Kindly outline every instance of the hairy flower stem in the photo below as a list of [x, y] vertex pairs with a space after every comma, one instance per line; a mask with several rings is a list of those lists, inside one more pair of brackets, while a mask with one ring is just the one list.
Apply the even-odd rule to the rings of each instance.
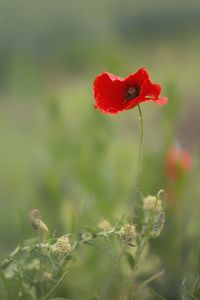
[[[139, 144], [138, 161], [136, 175], [135, 185], [133, 191], [132, 197], [131, 198], [129, 203], [128, 201], [128, 205], [127, 210], [124, 215], [125, 215], [129, 216], [130, 220], [130, 224], [131, 223], [133, 222], [134, 208], [135, 201], [133, 200], [137, 200], [137, 195], [139, 191], [139, 185], [141, 168], [142, 152], [142, 148], [144, 128], [143, 118], [141, 109], [139, 103], [137, 106], [138, 108], [140, 124], [140, 135]], [[122, 251], [119, 256], [117, 262], [116, 266], [115, 266], [107, 283], [103, 291], [103, 293], [104, 291], [103, 296], [108, 287], [114, 279], [114, 278], [116, 275], [117, 269], [117, 265], [119, 264], [124, 253], [124, 251]], [[138, 262], [139, 260], [140, 256], [145, 246], [147, 241], [145, 239], [142, 244], [140, 249], [137, 253], [138, 257]], [[129, 282], [127, 287], [125, 288], [126, 292], [129, 287]], [[136, 260], [136, 264], [138, 263]], [[100, 295], [100, 299], [102, 299], [101, 297]], [[131, 211], [131, 215], [130, 213]]]
[[143, 137], [144, 131], [144, 126], [142, 112], [139, 104], [137, 105], [139, 113], [140, 127], [140, 136], [139, 147], [138, 160], [138, 164], [136, 176], [136, 187], [137, 189], [139, 185], [139, 181], [141, 169], [142, 150]]
[[129, 216], [130, 222], [131, 223], [133, 222], [134, 208], [137, 201], [139, 192], [140, 184], [140, 175], [142, 167], [142, 162], [141, 164], [142, 158], [142, 149], [144, 130], [144, 125], [142, 111], [140, 105], [138, 104], [137, 106], [139, 114], [140, 126], [139, 148], [138, 155], [138, 160], [136, 174], [135, 184], [133, 188], [131, 197], [129, 201], [128, 202], [127, 213], [125, 213]]

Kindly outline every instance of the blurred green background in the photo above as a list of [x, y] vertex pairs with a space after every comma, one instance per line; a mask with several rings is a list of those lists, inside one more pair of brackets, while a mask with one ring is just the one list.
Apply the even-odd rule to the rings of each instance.
[[[178, 208], [175, 218], [180, 220], [185, 247], [183, 251], [184, 263], [180, 263], [177, 283], [195, 267], [195, 256], [198, 251], [200, 205], [199, 204], [199, 182], [200, 178], [199, 161], [200, 96], [199, 83], [200, 53], [200, 2], [193, 0], [144, 1], [108, 0], [95, 1], [65, 0], [16, 1], [0, 0], [0, 246], [0, 254], [1, 258], [14, 248], [20, 238], [27, 238], [34, 235], [28, 223], [28, 212], [33, 208], [39, 208], [51, 231], [56, 229], [58, 234], [81, 231], [82, 225], [95, 224], [102, 218], [114, 220], [120, 217], [132, 191], [137, 164], [139, 137], [139, 123], [137, 109], [114, 116], [106, 116], [93, 109], [92, 82], [97, 74], [106, 71], [122, 76], [136, 71], [140, 66], [145, 66], [151, 75], [152, 81], [161, 83], [163, 87], [162, 94], [170, 97], [167, 106], [161, 107], [149, 102], [142, 105], [144, 121], [143, 166], [141, 185], [143, 195], [154, 194], [160, 189], [166, 187], [165, 152], [177, 141], [192, 155], [192, 169], [177, 193]], [[102, 286], [102, 280], [108, 273], [108, 259], [100, 253], [92, 251], [80, 253], [76, 268], [69, 282], [62, 286], [67, 296], [75, 295], [73, 299], [79, 299], [75, 292], [84, 294], [86, 299]], [[178, 286], [169, 288], [166, 275], [160, 289], [171, 299], [177, 299]], [[161, 246], [170, 250], [171, 246], [169, 239], [164, 239], [154, 245], [154, 252], [166, 256]], [[78, 290], [75, 278], [81, 271]]]

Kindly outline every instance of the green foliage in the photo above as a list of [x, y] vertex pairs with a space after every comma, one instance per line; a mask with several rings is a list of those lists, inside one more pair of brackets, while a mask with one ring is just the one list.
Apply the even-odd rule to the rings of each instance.
[[[123, 216], [113, 227], [109, 222], [103, 221], [96, 227], [84, 226], [83, 231], [75, 234], [69, 233], [58, 238], [53, 237], [49, 238], [46, 236], [48, 233], [48, 226], [40, 219], [41, 215], [39, 211], [35, 209], [31, 211], [30, 216], [31, 224], [34, 224], [34, 228], [38, 234], [38, 238], [29, 239], [22, 242], [1, 264], [0, 268], [1, 280], [4, 292], [4, 299], [12, 299], [13, 296], [16, 299], [25, 299], [28, 297], [31, 299], [40, 299], [45, 300], [54, 295], [65, 277], [69, 276], [77, 262], [76, 258], [77, 254], [77, 250], [85, 245], [91, 246], [95, 252], [99, 250], [111, 259], [115, 261], [115, 267], [110, 277], [105, 284], [103, 290], [99, 292], [100, 298], [106, 295], [108, 289], [115, 279], [117, 272], [116, 268], [121, 262], [122, 258], [125, 254], [131, 270], [134, 274], [137, 269], [142, 254], [150, 238], [156, 218], [159, 198], [158, 196], [148, 209], [144, 206], [143, 209], [143, 216], [141, 232], [135, 230], [135, 226], [124, 222], [127, 216]], [[159, 277], [161, 273], [153, 275], [142, 283], [137, 293], [140, 295], [147, 285], [152, 281]], [[132, 275], [129, 275], [128, 283], [125, 287], [124, 291], [125, 295], [133, 295], [135, 292], [131, 287], [133, 283]], [[129, 252], [131, 247], [137, 247], [135, 252]], [[121, 249], [121, 253], [114, 255], [115, 251]], [[127, 271], [122, 271], [123, 276], [128, 276]], [[164, 209], [160, 205], [159, 210]]]
[[[119, 0], [85, 1], [14, 1], [0, 0], [0, 200], [0, 256], [1, 260], [0, 285], [0, 299], [39, 299], [43, 288], [44, 297], [66, 297], [74, 299], [97, 299], [106, 286], [105, 299], [121, 299], [124, 294], [131, 296], [131, 287], [141, 295], [135, 294], [136, 300], [169, 299], [199, 299], [199, 263], [197, 259], [199, 252], [199, 217], [200, 213], [199, 198], [199, 64], [200, 41], [199, 36], [199, 1], [171, 1], [124, 1]], [[134, 110], [114, 116], [103, 116], [92, 108], [93, 100], [91, 86], [95, 75], [105, 70], [124, 76], [134, 71], [141, 66], [146, 66], [152, 75], [152, 81], [162, 83], [163, 94], [169, 97], [168, 105], [161, 108], [149, 102], [141, 106], [144, 117], [144, 139], [142, 151], [142, 167], [140, 187], [136, 195], [132, 193], [135, 183], [139, 145], [139, 128], [138, 112]], [[192, 172], [186, 175], [183, 181], [171, 182], [166, 173], [166, 152], [177, 140], [192, 154]], [[166, 222], [162, 232], [160, 216], [149, 211], [144, 213], [143, 198], [154, 193], [162, 187], [169, 195], [165, 208]], [[39, 208], [49, 229], [50, 235], [40, 242], [27, 222], [27, 214], [35, 207]], [[50, 247], [62, 236], [70, 233], [68, 242], [62, 249], [66, 255], [72, 246], [72, 252], [63, 258], [51, 254]], [[136, 226], [136, 240], [130, 241], [120, 240], [121, 226], [130, 223]], [[98, 224], [103, 218], [110, 222], [112, 229], [99, 229]], [[128, 208], [128, 217], [122, 217], [134, 197], [137, 200], [134, 208]], [[42, 259], [42, 272], [37, 268]], [[46, 276], [41, 288], [42, 273]], [[164, 274], [155, 278], [163, 269]]]

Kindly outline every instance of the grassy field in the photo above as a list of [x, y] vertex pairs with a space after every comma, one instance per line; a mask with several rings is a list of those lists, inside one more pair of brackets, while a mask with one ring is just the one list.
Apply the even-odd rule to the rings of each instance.
[[[177, 300], [200, 299], [199, 230], [199, 181], [200, 175], [199, 144], [199, 58], [200, 48], [199, 27], [200, 5], [195, 1], [170, 1], [166, 2], [106, 1], [96, 2], [88, 0], [84, 2], [53, 1], [10, 3], [0, 0], [1, 16], [0, 23], [0, 217], [0, 299], [74, 299], [136, 299], [150, 300], [158, 299]], [[120, 220], [133, 196], [138, 159], [140, 124], [137, 108], [114, 116], [101, 114], [93, 108], [92, 82], [97, 74], [107, 71], [123, 77], [134, 72], [144, 65], [151, 75], [152, 81], [162, 83], [162, 94], [169, 98], [168, 104], [162, 107], [149, 102], [141, 105], [144, 122], [144, 134], [142, 150], [142, 170], [140, 178], [140, 187], [136, 200], [136, 208], [133, 218], [136, 229], [135, 247], [127, 245], [118, 263], [121, 249], [120, 230], [129, 219]], [[165, 210], [166, 220], [162, 234], [156, 239], [150, 238], [149, 232], [145, 233], [147, 241], [135, 268], [136, 253], [142, 242], [142, 226], [152, 218], [141, 213], [143, 198], [149, 195], [156, 195], [163, 188], [168, 194]], [[69, 243], [74, 250], [63, 258], [51, 256], [53, 263], [48, 261], [49, 252], [41, 248], [40, 232], [31, 227], [29, 213], [34, 208], [40, 209], [43, 220], [49, 229], [49, 234], [41, 241], [51, 248], [58, 237], [69, 234]], [[169, 178], [166, 168], [166, 153], [177, 144], [191, 156], [192, 167], [174, 182]], [[102, 239], [98, 234], [107, 230], [98, 225], [103, 220], [109, 222], [114, 230]], [[29, 250], [9, 256], [19, 243], [22, 248], [27, 246]], [[130, 287], [126, 284], [131, 280]]]

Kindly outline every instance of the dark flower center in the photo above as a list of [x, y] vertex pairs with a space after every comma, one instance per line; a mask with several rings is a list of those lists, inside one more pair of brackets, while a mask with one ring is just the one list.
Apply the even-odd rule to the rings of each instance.
[[125, 99], [128, 101], [132, 99], [137, 97], [139, 95], [140, 91], [140, 87], [137, 85], [133, 86], [130, 86], [126, 89], [125, 94]]

